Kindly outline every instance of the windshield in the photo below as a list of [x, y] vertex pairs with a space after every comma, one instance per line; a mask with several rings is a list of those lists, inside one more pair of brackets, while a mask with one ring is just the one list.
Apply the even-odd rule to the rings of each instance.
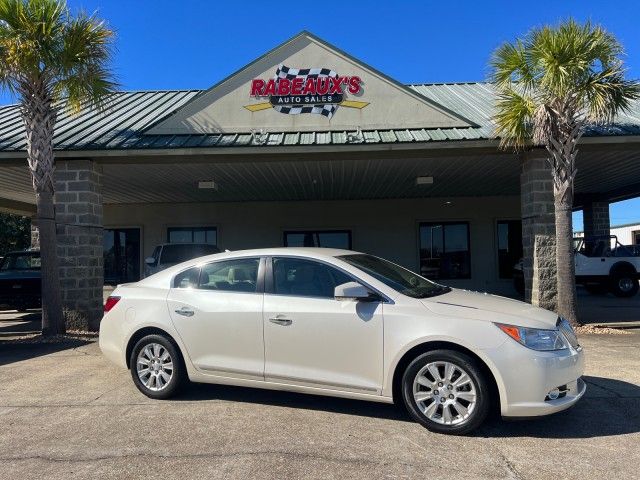
[[17, 270], [40, 270], [40, 258], [39, 253], [25, 253], [23, 254], [8, 254], [3, 260], [0, 266], [0, 271]]
[[424, 298], [442, 294], [450, 291], [450, 288], [430, 281], [411, 271], [383, 259], [369, 255], [363, 254], [351, 254], [337, 257], [367, 273], [391, 288], [405, 295], [415, 298]]

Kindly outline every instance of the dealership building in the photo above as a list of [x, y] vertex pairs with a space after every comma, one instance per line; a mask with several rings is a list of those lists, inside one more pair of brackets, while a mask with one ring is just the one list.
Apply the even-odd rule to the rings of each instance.
[[[67, 308], [83, 313], [95, 328], [101, 316], [103, 285], [135, 281], [144, 274], [144, 260], [160, 244], [171, 242], [209, 242], [230, 250], [277, 246], [324, 246], [348, 248], [382, 256], [451, 286], [512, 295], [511, 267], [523, 256], [528, 300], [544, 306], [553, 305], [555, 268], [552, 181], [543, 148], [518, 153], [499, 149], [492, 125], [494, 93], [490, 83], [468, 83], [404, 85], [307, 32], [302, 32], [206, 90], [124, 92], [115, 94], [104, 111], [88, 108], [75, 115], [60, 113], [55, 129], [57, 236], [63, 297]], [[585, 236], [609, 233], [608, 203], [640, 195], [640, 102], [610, 125], [590, 128], [581, 141], [576, 182], [576, 209], [583, 209]], [[34, 216], [35, 200], [25, 156], [25, 134], [17, 105], [0, 107], [0, 210]]]

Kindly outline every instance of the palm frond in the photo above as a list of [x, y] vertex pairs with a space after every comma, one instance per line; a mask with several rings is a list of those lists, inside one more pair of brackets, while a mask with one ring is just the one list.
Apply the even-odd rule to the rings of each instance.
[[[520, 132], [529, 131], [535, 144], [550, 145], [550, 138], [570, 134], [576, 124], [612, 122], [618, 113], [629, 108], [631, 101], [640, 97], [640, 82], [625, 79], [622, 58], [623, 50], [616, 38], [600, 26], [587, 22], [582, 24], [570, 19], [556, 27], [546, 26], [532, 30], [521, 39], [498, 48], [491, 59], [492, 72], [491, 79], [495, 84], [498, 95], [496, 121], [498, 127], [496, 131], [504, 135], [515, 134], [512, 140], [500, 142], [504, 146], [520, 143]], [[527, 107], [532, 113], [528, 116], [523, 115], [523, 103], [514, 99], [505, 101], [513, 96], [512, 91], [521, 92], [531, 104]], [[517, 117], [530, 124], [516, 128], [512, 123]]]
[[24, 98], [37, 86], [44, 89], [47, 98], [59, 103], [64, 98], [72, 111], [77, 111], [82, 103], [87, 103], [102, 106], [105, 98], [117, 88], [110, 66], [114, 33], [94, 15], [88, 15], [82, 12], [75, 16], [71, 15], [64, 1], [52, 0], [0, 0], [0, 86], [17, 92]]
[[535, 103], [533, 99], [522, 94], [511, 88], [504, 88], [497, 94], [497, 112], [494, 118], [495, 128], [495, 134], [500, 138], [501, 146], [505, 148], [523, 149], [529, 143], [531, 138], [535, 111]]

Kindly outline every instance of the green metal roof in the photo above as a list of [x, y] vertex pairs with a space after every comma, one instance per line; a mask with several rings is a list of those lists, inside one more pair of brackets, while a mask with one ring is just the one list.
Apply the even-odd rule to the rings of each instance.
[[[404, 129], [400, 124], [396, 128], [385, 130], [292, 132], [267, 132], [262, 139], [249, 132], [188, 135], [147, 135], [143, 132], [152, 124], [176, 111], [199, 94], [201, 90], [149, 91], [122, 92], [114, 95], [107, 110], [101, 111], [88, 107], [76, 115], [61, 113], [56, 124], [54, 140], [56, 150], [112, 150], [263, 146], [377, 144], [474, 140], [493, 139], [491, 118], [493, 114], [494, 94], [492, 86], [488, 83], [410, 84], [411, 89], [472, 121], [479, 126], [466, 128]], [[0, 152], [20, 152], [25, 150], [25, 136], [18, 105], [0, 106]], [[612, 125], [589, 127], [586, 136], [615, 136], [640, 135], [640, 101], [635, 101], [630, 112], [620, 115]]]

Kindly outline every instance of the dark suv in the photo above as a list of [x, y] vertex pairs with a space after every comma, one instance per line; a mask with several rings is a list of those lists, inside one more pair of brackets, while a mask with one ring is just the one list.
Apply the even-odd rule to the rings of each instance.
[[29, 251], [18, 251], [7, 253], [0, 263], [0, 306], [3, 308], [15, 309], [19, 311], [24, 311], [29, 308], [40, 308], [41, 304], [41, 290], [40, 251], [31, 250]]

